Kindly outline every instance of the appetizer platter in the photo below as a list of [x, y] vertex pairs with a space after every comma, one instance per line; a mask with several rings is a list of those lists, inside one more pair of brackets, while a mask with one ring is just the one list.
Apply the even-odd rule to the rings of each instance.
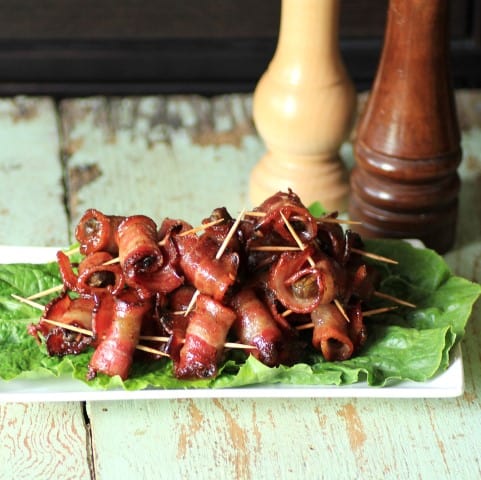
[[443, 397], [463, 394], [463, 372], [460, 345], [473, 305], [481, 291], [481, 286], [452, 274], [442, 258], [433, 251], [398, 240], [363, 240], [355, 231], [355, 226], [316, 205], [307, 208], [293, 191], [275, 193], [256, 208], [232, 216], [224, 206], [216, 209], [194, 226], [179, 219], [165, 218], [158, 223], [142, 214], [125, 217], [109, 215], [94, 209], [87, 210], [75, 229], [77, 243], [68, 249], [0, 247], [0, 400], [75, 400], [207, 397], [331, 397], [342, 396], [401, 397]]

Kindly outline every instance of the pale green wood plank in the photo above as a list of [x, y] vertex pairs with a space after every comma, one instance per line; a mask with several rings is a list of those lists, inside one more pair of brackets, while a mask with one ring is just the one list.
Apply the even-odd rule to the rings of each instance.
[[[420, 400], [297, 400], [195, 400], [99, 403], [89, 404], [97, 473], [103, 479], [117, 478], [121, 471], [128, 477], [139, 471], [146, 478], [188, 478], [209, 479], [213, 477], [243, 479], [319, 479], [370, 478], [477, 479], [480, 472], [477, 454], [472, 447], [479, 437], [479, 418], [471, 426], [459, 421], [462, 402], [457, 400], [424, 401]], [[122, 425], [122, 435], [107, 436], [115, 425]], [[448, 416], [442, 423], [437, 416]]]
[[36, 479], [57, 479], [86, 480], [91, 478], [87, 453], [87, 438], [85, 426], [83, 421], [82, 404], [78, 403], [36, 403], [30, 404], [20, 403], [0, 405], [0, 478], [5, 480]]
[[[234, 217], [242, 207], [248, 205], [247, 186], [249, 171], [265, 148], [256, 136], [249, 114], [251, 98], [243, 96], [230, 96], [215, 99], [211, 102], [202, 97], [156, 97], [115, 99], [108, 103], [102, 98], [63, 101], [61, 105], [64, 144], [70, 178], [72, 219], [74, 226], [85, 209], [93, 207], [108, 213], [127, 215], [142, 212], [160, 222], [165, 217], [179, 217], [194, 223], [209, 215], [211, 210], [221, 205], [228, 206]], [[95, 178], [78, 188], [75, 184], [77, 173], [89, 171], [96, 171]], [[217, 116], [217, 111], [222, 111], [222, 116]]]
[[[59, 142], [55, 104], [50, 98], [17, 97], [9, 99], [0, 99], [0, 243], [15, 245], [64, 245], [68, 239], [67, 219], [63, 203], [62, 174], [59, 153]], [[0, 479], [90, 479], [87, 433], [80, 403], [36, 404], [0, 404]]]
[[[466, 370], [466, 394], [458, 399], [430, 400], [307, 399], [301, 400], [197, 400], [88, 403], [88, 412], [91, 422], [95, 464], [99, 478], [106, 479], [138, 475], [148, 478], [233, 478], [248, 479], [287, 478], [371, 478], [476, 479], [481, 477], [481, 456], [477, 445], [481, 443], [481, 360], [479, 354], [480, 310], [478, 305], [468, 327], [468, 335], [463, 345]], [[263, 150], [248, 118], [249, 97], [227, 96], [210, 101], [197, 97], [126, 99], [109, 102], [104, 99], [71, 100], [63, 103], [64, 127], [70, 169], [96, 163], [102, 175], [93, 182], [74, 191], [77, 203], [72, 203], [73, 219], [78, 218], [84, 208], [92, 206], [120, 214], [145, 213], [158, 218], [164, 215], [179, 216], [194, 222], [221, 203], [238, 210], [245, 201], [248, 173]], [[463, 136], [465, 155], [462, 167], [463, 185], [457, 250], [446, 257], [455, 272], [481, 282], [480, 199], [479, 179], [481, 175], [481, 125], [475, 120], [477, 116], [468, 112], [462, 117], [470, 119]], [[481, 98], [479, 94], [462, 104], [476, 110]], [[196, 176], [187, 177], [185, 171], [189, 163]], [[351, 147], [345, 144], [343, 151], [352, 160]], [[160, 191], [142, 186], [161, 185]], [[208, 177], [212, 186], [202, 188]]]
[[59, 159], [59, 142], [56, 115], [53, 101], [47, 98], [39, 98], [18, 97], [0, 100], [0, 244], [29, 245], [61, 245], [66, 241], [67, 220], [63, 204], [62, 174]]

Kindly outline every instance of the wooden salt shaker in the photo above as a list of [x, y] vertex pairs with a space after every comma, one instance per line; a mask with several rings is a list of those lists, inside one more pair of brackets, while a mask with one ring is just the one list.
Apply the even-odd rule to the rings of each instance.
[[443, 254], [452, 246], [455, 236], [459, 183], [457, 168], [461, 159], [460, 136], [449, 69], [448, 0], [390, 0], [383, 50], [375, 80], [364, 114], [358, 126], [354, 152], [357, 165], [352, 172], [349, 211], [351, 218], [362, 222], [359, 234], [372, 237], [419, 238], [428, 246]]
[[258, 82], [253, 99], [253, 116], [258, 132], [265, 142], [268, 152], [255, 167], [250, 177], [250, 198], [255, 206], [276, 191], [292, 188], [307, 205], [318, 200], [329, 210], [346, 210], [349, 185], [345, 168], [338, 154], [339, 148], [350, 132], [356, 104], [356, 93], [342, 62], [338, 41], [340, 0], [282, 0], [279, 36], [276, 50], [267, 70]]

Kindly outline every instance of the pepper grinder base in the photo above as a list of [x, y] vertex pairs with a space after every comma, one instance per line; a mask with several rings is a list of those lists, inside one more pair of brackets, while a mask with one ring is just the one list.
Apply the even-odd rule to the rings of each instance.
[[250, 192], [250, 199], [253, 205], [257, 205], [279, 190], [286, 191], [290, 189], [296, 193], [301, 192], [300, 196], [303, 203], [308, 206], [322, 198], [322, 207], [330, 212], [335, 211], [343, 213], [347, 208], [349, 185], [347, 172], [338, 155], [334, 157], [289, 155], [288, 158], [279, 154], [268, 152], [260, 160], [251, 172], [249, 188]]

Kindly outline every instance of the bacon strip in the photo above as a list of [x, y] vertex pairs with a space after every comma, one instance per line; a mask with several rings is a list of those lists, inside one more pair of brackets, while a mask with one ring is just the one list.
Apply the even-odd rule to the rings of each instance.
[[293, 227], [300, 239], [304, 242], [308, 242], [314, 239], [317, 234], [317, 222], [306, 207], [302, 203], [299, 197], [293, 192], [290, 189], [287, 193], [283, 192], [278, 192], [264, 201], [255, 211], [265, 212], [265, 216], [260, 219], [256, 228], [264, 233], [273, 230], [281, 236], [286, 241], [292, 244], [296, 244], [293, 240], [292, 235], [288, 230], [281, 214], [281, 212]]
[[210, 237], [204, 236], [198, 237], [194, 235], [187, 235], [183, 237], [177, 236], [176, 240], [180, 254], [179, 265], [187, 280], [198, 289], [201, 293], [212, 296], [216, 300], [222, 300], [231, 286], [235, 283], [237, 276], [237, 272], [239, 265], [239, 255], [235, 252], [227, 251], [218, 259], [215, 257], [219, 247]]
[[162, 318], [162, 324], [166, 330], [170, 335], [169, 341], [166, 347], [167, 352], [175, 362], [179, 361], [180, 350], [183, 348], [187, 328], [193, 313], [192, 311], [186, 315], [182, 312], [186, 312], [190, 304], [192, 297], [195, 292], [195, 287], [183, 285], [172, 293], [169, 297], [169, 307], [170, 311], [164, 314]]
[[116, 263], [107, 265], [104, 264], [113, 259], [112, 255], [107, 252], [95, 252], [85, 257], [79, 265], [77, 276], [74, 272], [69, 257], [60, 250], [57, 254], [57, 259], [64, 286], [69, 290], [85, 296], [100, 295], [108, 293], [114, 295], [120, 292], [125, 287], [125, 278], [120, 265]]
[[115, 295], [121, 292], [125, 285], [125, 277], [119, 263], [104, 265], [112, 260], [113, 256], [107, 252], [97, 252], [88, 256], [80, 263], [78, 268], [77, 291], [82, 294], [87, 295], [98, 295], [108, 293]]
[[380, 276], [379, 272], [374, 268], [372, 266], [362, 263], [360, 264], [350, 265], [347, 271], [348, 280], [346, 283], [343, 294], [345, 298], [349, 298], [352, 296], [363, 301], [369, 301], [372, 297], [379, 284]]
[[[334, 259], [341, 265], [344, 266], [350, 261], [353, 247], [362, 248], [362, 242], [360, 236], [356, 233], [350, 230], [344, 232], [340, 224], [324, 222], [322, 218], [317, 221], [317, 236], [316, 240], [321, 250]], [[336, 218], [337, 215], [331, 214], [325, 218]]]
[[310, 265], [307, 259], [312, 258], [313, 250], [310, 248], [299, 252], [284, 252], [270, 270], [268, 281], [268, 287], [285, 308], [297, 313], [309, 313], [320, 303], [323, 297], [325, 286], [320, 270]]
[[311, 314], [311, 318], [314, 325], [312, 341], [313, 346], [322, 352], [322, 354], [327, 361], [340, 361], [345, 360], [351, 357], [354, 351], [354, 345], [349, 335], [347, 322], [337, 307], [332, 304], [319, 305]]
[[233, 310], [206, 295], [200, 294], [197, 299], [196, 306], [188, 325], [184, 344], [180, 351], [178, 360], [174, 359], [174, 368], [177, 378], [206, 378], [217, 375], [218, 364], [221, 358], [228, 332], [235, 320], [236, 316]]
[[252, 288], [245, 288], [233, 297], [232, 304], [237, 316], [234, 326], [235, 332], [241, 343], [254, 346], [255, 348], [249, 352], [263, 363], [269, 366], [274, 366], [279, 364], [279, 354], [278, 350], [282, 337], [282, 333], [267, 307], [257, 296]]
[[75, 236], [80, 244], [80, 252], [86, 256], [97, 251], [106, 251], [116, 256], [118, 252], [116, 233], [119, 224], [126, 217], [110, 215], [105, 215], [101, 212], [95, 209], [88, 209], [81, 218], [77, 225], [75, 232]]
[[64, 252], [58, 250], [57, 255], [57, 261], [59, 268], [60, 273], [64, 287], [68, 290], [75, 291], [77, 287], [77, 283], [78, 279], [76, 274], [74, 273], [70, 259]]
[[93, 354], [88, 367], [88, 378], [92, 379], [97, 373], [101, 373], [111, 376], [117, 375], [124, 380], [127, 378], [132, 364], [134, 352], [138, 343], [143, 320], [145, 315], [151, 311], [152, 305], [151, 301], [140, 300], [133, 291], [128, 291], [121, 296], [113, 297], [111, 316], [112, 316], [112, 322], [109, 330], [105, 338], [100, 343]]
[[157, 238], [157, 227], [154, 221], [149, 217], [142, 215], [136, 215], [125, 218], [119, 225], [117, 231], [117, 237], [119, 248], [120, 263], [128, 281], [134, 278], [138, 275], [155, 272], [160, 268], [163, 260]]
[[125, 218], [120, 224], [117, 231], [120, 263], [125, 276], [127, 285], [137, 290], [138, 294], [143, 298], [151, 297], [154, 289], [148, 286], [149, 282], [154, 282], [159, 283], [159, 279], [155, 276], [164, 263], [163, 255], [158, 242], [157, 227], [154, 221], [148, 217], [143, 215], [136, 215]]
[[356, 353], [365, 343], [367, 339], [367, 331], [366, 327], [364, 323], [362, 310], [360, 301], [357, 301], [353, 304], [348, 306], [347, 311], [348, 316], [350, 320], [349, 325], [349, 336], [353, 342], [354, 348], [354, 353]]
[[92, 313], [95, 303], [93, 299], [83, 298], [71, 299], [65, 292], [51, 301], [45, 308], [44, 315], [37, 325], [29, 327], [29, 333], [36, 337], [40, 334], [45, 338], [47, 351], [51, 355], [63, 356], [69, 354], [77, 354], [83, 352], [92, 342], [94, 338], [66, 329], [50, 324], [43, 319], [52, 320], [84, 329], [91, 330], [92, 320]]
[[[180, 378], [205, 378], [217, 375], [226, 339], [231, 329], [239, 341], [252, 347], [248, 352], [267, 365], [290, 364], [304, 352], [302, 345], [310, 341], [329, 361], [350, 358], [365, 342], [366, 333], [360, 304], [369, 300], [377, 288], [377, 272], [363, 262], [361, 237], [347, 229], [345, 233], [339, 224], [312, 216], [296, 194], [289, 190], [270, 197], [245, 218], [234, 221], [225, 207], [217, 208], [203, 222], [203, 228], [194, 229], [185, 221], [165, 218], [158, 231], [155, 221], [143, 215], [124, 217], [106, 215], [94, 209], [87, 210], [77, 226], [76, 233], [84, 258], [77, 267], [65, 253], [59, 252], [57, 257], [64, 288], [61, 296], [47, 308], [46, 314], [59, 321], [82, 323], [93, 331], [93, 338], [85, 338], [41, 322], [30, 330], [35, 337], [47, 337], [47, 347], [52, 354], [81, 350], [88, 344], [97, 347], [88, 370], [90, 378], [98, 372], [127, 378], [140, 332], [148, 342], [161, 342], [156, 337], [170, 335], [166, 348], [174, 361], [174, 374]], [[304, 340], [305, 330], [300, 335], [295, 325], [309, 322], [310, 317], [314, 325], [312, 339]], [[73, 301], [66, 292], [76, 292], [82, 297]], [[117, 255], [120, 262], [110, 262]], [[190, 301], [196, 293], [196, 303]], [[344, 304], [342, 313], [337, 307]]]

